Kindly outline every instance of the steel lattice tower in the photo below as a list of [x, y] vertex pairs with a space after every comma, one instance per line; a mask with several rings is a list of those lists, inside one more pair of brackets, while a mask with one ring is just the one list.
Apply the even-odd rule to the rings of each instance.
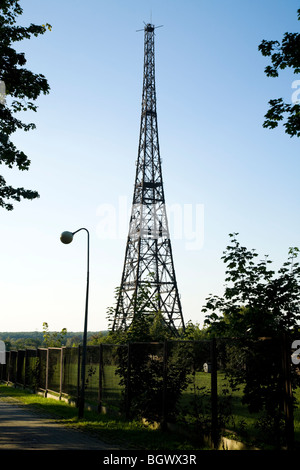
[[151, 24], [146, 24], [144, 30], [144, 65], [142, 103], [138, 155], [131, 216], [130, 220], [123, 272], [117, 302], [113, 326], [113, 330], [127, 329], [131, 323], [134, 316], [139, 291], [147, 286], [150, 295], [145, 305], [138, 307], [143, 314], [150, 314], [160, 311], [165, 322], [174, 334], [178, 334], [179, 328], [184, 329], [184, 323], [180, 299], [178, 291], [174, 267], [165, 203], [159, 145], [156, 103], [154, 33], [155, 27]]

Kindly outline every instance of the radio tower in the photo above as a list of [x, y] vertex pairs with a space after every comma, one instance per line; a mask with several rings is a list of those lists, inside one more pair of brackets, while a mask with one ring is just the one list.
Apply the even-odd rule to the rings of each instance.
[[[159, 145], [156, 104], [154, 34], [155, 26], [147, 23], [144, 28], [144, 66], [142, 104], [138, 153], [132, 208], [121, 283], [118, 295], [113, 326], [113, 330], [126, 329], [130, 326], [137, 308], [146, 316], [160, 311], [166, 324], [173, 333], [178, 336], [178, 329], [184, 329], [184, 323], [180, 299], [178, 291], [174, 267], [165, 203]], [[138, 294], [146, 288], [149, 295], [142, 305], [137, 305]]]

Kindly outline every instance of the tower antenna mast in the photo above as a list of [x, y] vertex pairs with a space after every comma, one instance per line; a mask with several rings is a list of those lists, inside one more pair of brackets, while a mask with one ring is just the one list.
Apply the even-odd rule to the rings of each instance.
[[[152, 315], [156, 312], [160, 312], [165, 324], [174, 335], [178, 335], [180, 331], [184, 329], [184, 323], [180, 298], [177, 286], [165, 202], [158, 134], [155, 76], [154, 32], [157, 27], [149, 23], [144, 26], [144, 65], [142, 103], [138, 152], [132, 208], [122, 276], [117, 301], [112, 330], [126, 330], [130, 325], [137, 311], [145, 315]], [[147, 291], [147, 298], [138, 295]]]

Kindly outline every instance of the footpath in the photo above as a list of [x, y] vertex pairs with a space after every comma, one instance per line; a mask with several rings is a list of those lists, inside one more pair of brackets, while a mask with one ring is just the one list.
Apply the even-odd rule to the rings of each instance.
[[32, 410], [27, 409], [24, 405], [20, 404], [6, 398], [0, 397], [0, 451], [7, 450], [86, 450], [118, 450], [118, 447], [101, 441], [96, 438], [78, 430], [67, 428], [60, 424]]

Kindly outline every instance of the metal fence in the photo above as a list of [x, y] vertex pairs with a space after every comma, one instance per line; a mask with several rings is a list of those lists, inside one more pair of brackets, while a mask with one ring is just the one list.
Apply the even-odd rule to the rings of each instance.
[[[44, 392], [45, 396], [53, 394], [61, 398], [65, 397], [72, 401], [78, 402], [81, 384], [80, 372], [82, 360], [82, 347], [68, 347], [54, 348], [44, 348], [6, 351], [6, 359], [5, 364], [0, 364], [0, 381], [6, 382]], [[103, 406], [113, 409], [118, 408], [123, 387], [119, 384], [119, 378], [115, 373], [118, 363], [118, 356], [116, 351], [120, 352], [122, 348], [127, 351], [127, 346], [102, 344], [98, 346], [87, 346], [86, 365], [86, 378], [85, 395], [87, 404], [100, 410]]]
[[[150, 421], [169, 422], [183, 424], [194, 432], [206, 428], [213, 441], [217, 438], [217, 432], [225, 415], [230, 396], [232, 406], [230, 413], [235, 414], [235, 407], [240, 409], [242, 400], [238, 392], [232, 391], [228, 394], [228, 384], [225, 371], [231, 369], [242, 372], [247, 366], [243, 353], [243, 342], [230, 339], [216, 339], [208, 341], [167, 341], [159, 343], [134, 343], [119, 345], [103, 343], [97, 346], [88, 346], [86, 357], [85, 403], [99, 411], [109, 410], [124, 414], [129, 417], [137, 415], [144, 416]], [[6, 364], [0, 364], [0, 380], [44, 392], [45, 396], [52, 394], [78, 402], [80, 391], [80, 373], [82, 354], [82, 347], [63, 347], [32, 350], [6, 351]], [[280, 364], [280, 372], [282, 379], [282, 393], [280, 397], [286, 420], [287, 441], [292, 442], [294, 438], [291, 375], [290, 344], [269, 339], [252, 343], [253, 350], [259, 351], [259, 367], [272, 368], [272, 364]], [[264, 381], [263, 370], [259, 380]]]

